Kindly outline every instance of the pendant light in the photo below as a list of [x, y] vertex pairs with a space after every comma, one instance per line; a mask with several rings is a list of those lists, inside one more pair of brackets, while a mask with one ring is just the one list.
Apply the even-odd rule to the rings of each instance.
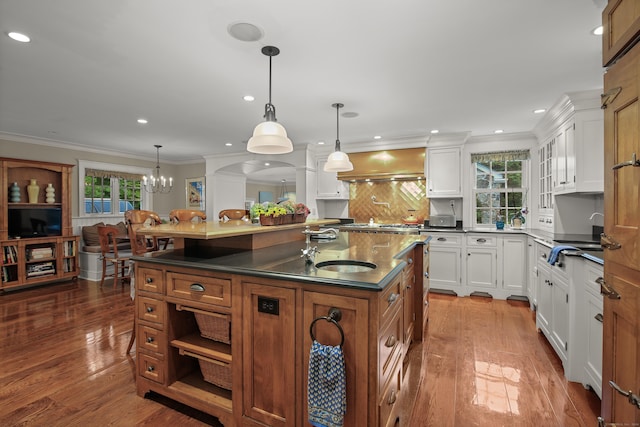
[[155, 175], [151, 173], [150, 177], [144, 176], [143, 177], [142, 183], [145, 190], [150, 193], [167, 193], [171, 191], [173, 186], [173, 178], [169, 176], [168, 181], [169, 185], [167, 188], [167, 179], [160, 175], [159, 149], [163, 146], [159, 145], [155, 145], [157, 152], [157, 161]]
[[347, 154], [341, 151], [339, 136], [339, 109], [345, 106], [340, 103], [336, 103], [331, 106], [336, 109], [337, 125], [337, 136], [335, 146], [335, 151], [329, 156], [327, 161], [324, 166], [324, 171], [329, 172], [343, 172], [352, 171], [354, 168], [352, 163], [351, 163]]
[[269, 57], [269, 100], [265, 107], [265, 121], [257, 125], [254, 130], [253, 135], [248, 141], [247, 148], [249, 152], [260, 154], [285, 154], [293, 151], [292, 141], [287, 137], [286, 129], [277, 122], [275, 108], [271, 101], [271, 67], [272, 57], [278, 55], [280, 51], [277, 47], [271, 46], [266, 46], [261, 49], [263, 54]]

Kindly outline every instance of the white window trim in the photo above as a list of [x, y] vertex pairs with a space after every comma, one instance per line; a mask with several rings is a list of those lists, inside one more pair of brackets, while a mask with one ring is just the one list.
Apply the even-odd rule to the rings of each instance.
[[[106, 170], [110, 171], [140, 174], [148, 176], [152, 174], [152, 169], [126, 165], [90, 161], [82, 160], [78, 160], [78, 212], [80, 217], [103, 218], [120, 218], [122, 214], [89, 214], [85, 213], [84, 204], [84, 189], [85, 169], [91, 169]], [[152, 200], [154, 200], [149, 193], [143, 190], [141, 193], [142, 205], [149, 210], [153, 210]]]
[[[495, 228], [495, 224], [478, 224], [476, 214], [477, 210], [476, 201], [476, 193], [477, 193], [475, 176], [475, 163], [471, 163], [474, 167], [472, 168], [473, 172], [471, 174], [471, 219], [473, 228]], [[511, 188], [507, 189], [507, 192], [513, 192], [509, 190], [525, 193], [527, 200], [523, 200], [526, 206], [530, 206], [529, 200], [531, 191], [530, 184], [530, 177], [531, 159], [523, 160], [522, 177], [522, 184], [526, 186], [519, 188]], [[481, 192], [501, 191], [505, 189], [482, 189]], [[526, 218], [525, 223], [530, 218]]]

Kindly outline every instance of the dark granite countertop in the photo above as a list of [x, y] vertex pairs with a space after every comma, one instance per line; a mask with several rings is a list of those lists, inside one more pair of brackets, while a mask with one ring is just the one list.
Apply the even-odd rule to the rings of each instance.
[[301, 255], [301, 251], [305, 246], [304, 241], [296, 242], [273, 246], [268, 248], [229, 254], [229, 250], [217, 248], [199, 248], [195, 250], [176, 250], [149, 256], [134, 257], [134, 259], [154, 263], [195, 268], [223, 272], [320, 284], [372, 290], [383, 290], [405, 266], [405, 262], [398, 258], [418, 244], [429, 240], [430, 236], [394, 234], [356, 233], [340, 232], [335, 240], [312, 241], [312, 246], [317, 246], [319, 251], [315, 259], [315, 264], [328, 260], [354, 260], [367, 261], [376, 264], [377, 268], [369, 271], [352, 273], [338, 272], [319, 269], [312, 265], [307, 265]]

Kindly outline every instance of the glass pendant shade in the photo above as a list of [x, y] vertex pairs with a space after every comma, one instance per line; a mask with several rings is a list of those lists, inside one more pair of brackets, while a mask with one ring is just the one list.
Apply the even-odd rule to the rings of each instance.
[[336, 122], [337, 136], [335, 146], [335, 151], [329, 155], [328, 159], [324, 166], [324, 172], [345, 172], [352, 171], [354, 167], [347, 154], [341, 151], [339, 136], [339, 109], [345, 106], [341, 103], [336, 103], [331, 106], [336, 109]]
[[249, 152], [260, 154], [281, 154], [288, 153], [293, 151], [292, 141], [287, 136], [285, 128], [275, 121], [266, 121], [257, 125], [254, 130], [253, 135], [248, 141], [247, 148]]
[[247, 146], [247, 151], [259, 154], [282, 154], [289, 153], [293, 151], [292, 141], [287, 137], [287, 133], [284, 127], [277, 122], [275, 114], [275, 107], [271, 102], [271, 67], [272, 57], [278, 55], [280, 51], [277, 47], [271, 46], [266, 46], [261, 49], [263, 54], [269, 57], [269, 100], [265, 107], [265, 121], [257, 125], [254, 130], [253, 135], [249, 140]]
[[354, 167], [347, 154], [343, 152], [339, 151], [334, 151], [328, 158], [327, 162], [324, 166], [324, 171], [329, 172], [343, 172], [352, 171]]

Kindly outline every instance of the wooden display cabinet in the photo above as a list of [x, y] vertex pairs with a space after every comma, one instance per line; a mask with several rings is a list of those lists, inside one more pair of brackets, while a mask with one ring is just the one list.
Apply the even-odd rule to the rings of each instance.
[[[78, 257], [79, 237], [72, 234], [71, 207], [71, 171], [74, 165], [56, 163], [4, 158], [0, 158], [0, 246], [1, 250], [0, 265], [0, 291], [31, 285], [76, 278], [79, 272]], [[29, 203], [27, 188], [31, 180], [35, 180], [40, 188], [37, 200], [33, 203]], [[46, 203], [46, 189], [49, 183], [55, 190], [54, 202]], [[19, 189], [19, 201], [12, 201], [11, 188], [14, 182]]]

